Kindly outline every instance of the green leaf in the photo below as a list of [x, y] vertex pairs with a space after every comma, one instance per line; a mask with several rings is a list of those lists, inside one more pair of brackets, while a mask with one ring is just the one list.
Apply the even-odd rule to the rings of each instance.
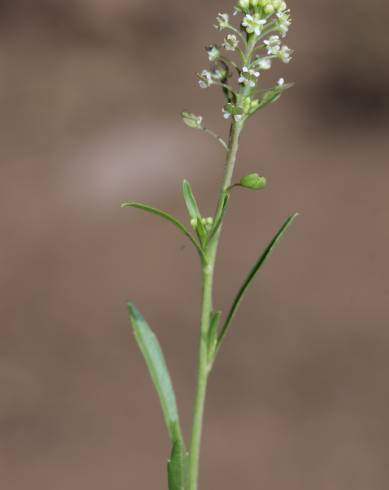
[[208, 334], [208, 361], [209, 365], [212, 365], [217, 346], [218, 338], [218, 328], [220, 321], [221, 315], [221, 311], [212, 311], [210, 319], [210, 324]]
[[225, 192], [222, 198], [222, 203], [219, 215], [215, 219], [213, 227], [208, 237], [207, 242], [208, 243], [210, 242], [217, 232], [223, 220], [224, 216], [228, 203], [230, 195], [229, 192]]
[[164, 417], [173, 446], [179, 440], [183, 445], [179, 418], [175, 396], [166, 362], [159, 343], [155, 335], [137, 308], [132, 304], [128, 302], [128, 308], [136, 341], [144, 357], [155, 387], [159, 397]]
[[205, 226], [202, 220], [202, 217], [195, 198], [192, 191], [190, 183], [186, 180], [183, 180], [183, 194], [187, 209], [190, 216], [195, 229], [202, 245], [207, 236], [207, 231]]
[[266, 107], [271, 104], [275, 103], [287, 89], [293, 87], [293, 83], [289, 83], [282, 86], [277, 86], [270, 90], [266, 92], [258, 104], [251, 113], [251, 115]]
[[169, 461], [168, 462], [168, 486], [169, 490], [186, 490], [187, 486], [188, 454], [183, 443], [178, 439], [173, 445]]
[[183, 194], [187, 209], [191, 219], [201, 219], [201, 214], [198, 207], [197, 203], [192, 191], [190, 183], [186, 180], [184, 180], [183, 183]]
[[121, 207], [124, 208], [136, 208], [151, 213], [164, 219], [170, 222], [184, 234], [190, 240], [197, 250], [202, 257], [204, 255], [202, 250], [200, 246], [189, 232], [181, 222], [168, 213], [159, 209], [150, 206], [142, 203], [129, 201], [122, 204]]
[[287, 230], [298, 215], [298, 213], [296, 213], [289, 217], [263, 252], [246, 278], [238, 292], [234, 300], [218, 339], [218, 343], [216, 351], [218, 351], [231, 325], [233, 319], [245, 293], [255, 277], [257, 273], [269, 257], [273, 250], [283, 237]]

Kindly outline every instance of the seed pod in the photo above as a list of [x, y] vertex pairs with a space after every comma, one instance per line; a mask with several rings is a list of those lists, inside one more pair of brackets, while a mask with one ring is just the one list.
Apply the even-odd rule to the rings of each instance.
[[202, 116], [196, 116], [195, 114], [187, 112], [182, 112], [181, 115], [183, 121], [188, 127], [196, 129], [202, 129], [202, 120], [203, 120]]
[[253, 173], [246, 176], [241, 179], [239, 185], [246, 188], [254, 190], [259, 190], [265, 188], [267, 183], [266, 178], [264, 177], [259, 176], [257, 173]]

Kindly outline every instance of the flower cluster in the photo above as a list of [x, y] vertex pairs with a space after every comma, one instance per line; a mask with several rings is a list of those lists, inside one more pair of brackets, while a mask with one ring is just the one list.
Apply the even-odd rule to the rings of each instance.
[[285, 2], [281, 0], [239, 0], [237, 9], [244, 13], [253, 12], [257, 12], [261, 14], [268, 15], [285, 11], [288, 8]]
[[[221, 45], [212, 45], [207, 48], [208, 56], [211, 66], [209, 70], [205, 69], [198, 75], [200, 88], [207, 88], [213, 85], [221, 86], [227, 100], [223, 108], [223, 113], [225, 118], [233, 117], [236, 122], [246, 119], [258, 110], [275, 101], [290, 85], [286, 84], [284, 79], [280, 78], [273, 88], [260, 91], [264, 94], [261, 100], [256, 98], [261, 72], [272, 68], [273, 61], [278, 60], [288, 64], [292, 58], [293, 51], [281, 41], [288, 32], [291, 23], [290, 12], [284, 0], [239, 0], [234, 13], [242, 15], [239, 27], [235, 27], [229, 14], [225, 13], [219, 13], [216, 19], [215, 28], [219, 31], [229, 30]], [[223, 53], [223, 49], [227, 52], [235, 52], [240, 56], [242, 64], [240, 65]], [[230, 81], [233, 71], [237, 71], [237, 89]]]

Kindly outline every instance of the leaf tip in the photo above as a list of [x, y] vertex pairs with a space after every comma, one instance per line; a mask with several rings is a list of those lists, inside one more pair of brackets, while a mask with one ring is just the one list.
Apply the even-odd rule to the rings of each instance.
[[121, 208], [127, 208], [134, 207], [135, 202], [133, 201], [126, 201], [121, 204]]
[[133, 303], [129, 302], [127, 304], [128, 311], [130, 315], [131, 319], [136, 319], [140, 314], [139, 312]]

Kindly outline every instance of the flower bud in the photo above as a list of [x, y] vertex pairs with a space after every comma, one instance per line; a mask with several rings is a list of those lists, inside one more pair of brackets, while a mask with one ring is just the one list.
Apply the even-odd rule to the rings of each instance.
[[250, 0], [239, 0], [239, 2], [238, 4], [241, 9], [245, 10], [249, 9], [250, 5]]
[[181, 115], [183, 121], [188, 127], [196, 129], [202, 129], [202, 120], [203, 120], [202, 116], [196, 116], [195, 114], [187, 112], [182, 112]]
[[269, 4], [265, 6], [264, 9], [265, 14], [270, 15], [272, 15], [275, 11], [275, 9], [273, 5], [271, 4]]
[[260, 177], [257, 173], [253, 173], [246, 176], [241, 179], [239, 185], [246, 188], [254, 190], [258, 190], [262, 189], [266, 187], [267, 182], [265, 177]]
[[197, 218], [192, 218], [194, 219], [191, 219], [190, 223], [192, 227], [192, 228], [196, 230], [197, 226]]

